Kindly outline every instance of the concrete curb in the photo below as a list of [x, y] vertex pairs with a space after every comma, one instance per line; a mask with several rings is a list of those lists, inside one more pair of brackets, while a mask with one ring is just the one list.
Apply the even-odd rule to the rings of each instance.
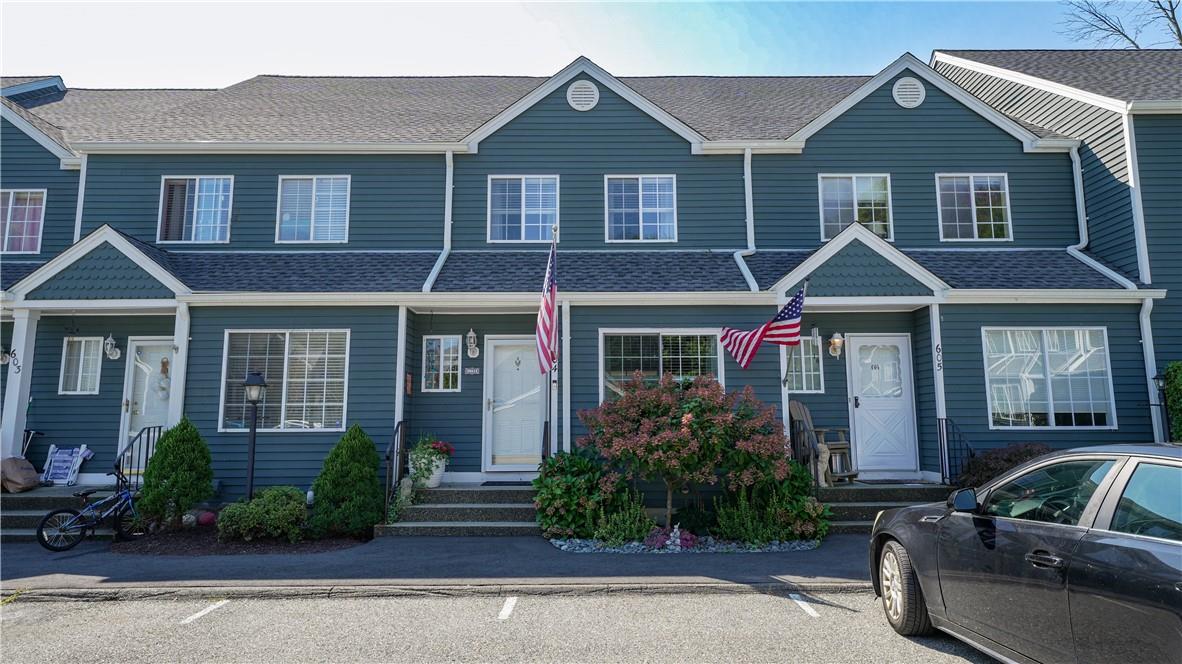
[[191, 586], [155, 587], [2, 589], [0, 593], [6, 600], [21, 602], [71, 602], [205, 599], [211, 598], [256, 599], [424, 597], [557, 596], [647, 595], [676, 594], [777, 594], [793, 592], [864, 592], [873, 590], [870, 582], [767, 582], [750, 584], [730, 583], [598, 583], [576, 584], [396, 585], [310, 586]]

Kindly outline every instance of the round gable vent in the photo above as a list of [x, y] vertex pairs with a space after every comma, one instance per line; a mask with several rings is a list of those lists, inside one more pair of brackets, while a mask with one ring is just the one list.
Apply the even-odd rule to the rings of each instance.
[[910, 77], [905, 77], [898, 80], [893, 86], [892, 93], [895, 102], [900, 106], [904, 108], [915, 108], [922, 104], [926, 96], [926, 91], [924, 85], [917, 79]]
[[577, 111], [588, 111], [593, 109], [597, 104], [599, 100], [599, 89], [594, 83], [588, 80], [580, 80], [568, 85], [566, 97], [571, 108]]

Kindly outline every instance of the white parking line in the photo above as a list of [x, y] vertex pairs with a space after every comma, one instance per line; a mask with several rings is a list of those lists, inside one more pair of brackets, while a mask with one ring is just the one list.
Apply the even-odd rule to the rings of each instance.
[[789, 596], [805, 613], [814, 618], [818, 618], [819, 614], [811, 605], [798, 594], [790, 594]]
[[510, 617], [514, 609], [518, 599], [515, 595], [506, 599], [502, 608], [498, 616], [498, 620], [505, 620]]
[[225, 605], [230, 601], [227, 599], [223, 599], [182, 620], [179, 624], [188, 624]]

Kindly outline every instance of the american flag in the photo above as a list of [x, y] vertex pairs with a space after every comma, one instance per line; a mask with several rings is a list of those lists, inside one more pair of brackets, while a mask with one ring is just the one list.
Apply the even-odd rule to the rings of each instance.
[[556, 305], [558, 290], [556, 274], [556, 241], [551, 245], [536, 325], [536, 343], [540, 372], [546, 374], [553, 370], [558, 358], [557, 338]]
[[724, 327], [721, 333], [721, 340], [723, 345], [742, 368], [746, 369], [753, 359], [761, 343], [766, 342], [788, 346], [799, 345], [801, 321], [806, 288], [802, 287], [795, 295], [777, 314], [772, 320], [751, 331], [745, 331]]

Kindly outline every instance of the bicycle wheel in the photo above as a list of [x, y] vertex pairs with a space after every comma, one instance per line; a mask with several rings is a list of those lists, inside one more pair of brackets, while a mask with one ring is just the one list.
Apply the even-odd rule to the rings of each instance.
[[41, 521], [37, 528], [37, 540], [46, 549], [57, 552], [65, 551], [74, 547], [83, 539], [88, 523], [81, 518], [81, 513], [74, 509], [60, 509], [48, 513]]
[[115, 535], [116, 539], [120, 541], [129, 541], [137, 539], [146, 534], [146, 526], [143, 518], [134, 512], [129, 505], [125, 505], [113, 516]]

